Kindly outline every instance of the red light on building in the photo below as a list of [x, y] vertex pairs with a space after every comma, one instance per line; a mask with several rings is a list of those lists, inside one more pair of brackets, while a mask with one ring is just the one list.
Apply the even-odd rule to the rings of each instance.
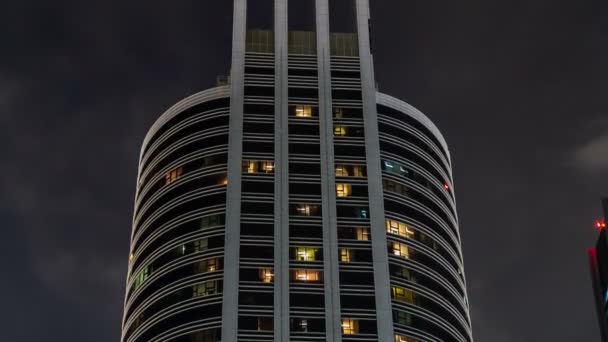
[[449, 190], [449, 185], [446, 183], [444, 183], [444, 188], [445, 190]]
[[605, 229], [606, 227], [606, 222], [604, 221], [599, 221], [599, 220], [595, 222], [595, 225], [598, 230], [600, 230], [600, 231]]

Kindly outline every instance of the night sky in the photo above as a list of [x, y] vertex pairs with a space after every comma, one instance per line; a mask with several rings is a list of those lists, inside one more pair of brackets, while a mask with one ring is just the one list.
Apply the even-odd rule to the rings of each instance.
[[[375, 0], [372, 7], [376, 77], [382, 92], [404, 99], [427, 114], [444, 133], [452, 153], [475, 340], [483, 342], [598, 341], [586, 251], [596, 240], [592, 222], [600, 216], [600, 195], [608, 195], [608, 3], [604, 0], [479, 0], [457, 1], [411, 0]], [[184, 97], [214, 85], [216, 76], [228, 74], [231, 31], [231, 1], [140, 0], [118, 1], [21, 0], [4, 2], [0, 17], [0, 216], [2, 231], [0, 337], [1, 341], [119, 341], [139, 146], [148, 128], [165, 109]]]

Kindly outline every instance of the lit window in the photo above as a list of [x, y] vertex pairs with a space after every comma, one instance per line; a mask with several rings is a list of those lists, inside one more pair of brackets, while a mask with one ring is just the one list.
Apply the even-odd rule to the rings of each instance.
[[244, 160], [242, 166], [244, 173], [274, 173], [274, 161], [266, 161], [248, 160]]
[[355, 232], [356, 234], [356, 239], [362, 241], [369, 241], [370, 239], [370, 230], [366, 228], [356, 228]]
[[394, 220], [386, 220], [386, 224], [387, 232], [393, 234], [408, 238], [414, 238], [415, 234], [414, 230], [404, 223]]
[[315, 282], [320, 281], [320, 272], [315, 270], [298, 269], [300, 270], [295, 270], [293, 273], [293, 279], [298, 281], [307, 282]]
[[365, 176], [364, 171], [364, 167], [360, 165], [355, 165], [352, 167], [353, 171], [353, 176], [356, 177], [363, 177]]
[[349, 319], [343, 319], [341, 324], [342, 332], [343, 335], [353, 335], [358, 334], [359, 330], [359, 325], [357, 320]]
[[396, 301], [407, 302], [405, 303], [415, 304], [415, 293], [411, 290], [399, 287], [392, 287], [392, 293], [393, 297]]
[[337, 197], [347, 197], [351, 196], [352, 192], [352, 184], [338, 183], [336, 185], [336, 193]]
[[306, 204], [301, 204], [303, 205], [298, 205], [296, 208], [297, 214], [301, 216], [316, 216], [317, 206], [310, 205]]
[[129, 261], [131, 262], [133, 260], [134, 256], [133, 252], [132, 254], [131, 252], [129, 255]]
[[194, 264], [196, 274], [197, 273], [215, 272], [218, 268], [218, 263], [217, 259], [213, 258], [215, 259], [203, 260], [198, 262]]
[[222, 179], [221, 178], [220, 183], [222, 185], [226, 185], [228, 184], [228, 180], [227, 177]]
[[337, 165], [336, 168], [336, 176], [339, 177], [348, 177], [349, 175], [349, 173], [346, 166], [342, 165]]
[[395, 242], [393, 242], [392, 245], [392, 253], [397, 256], [399, 256], [403, 258], [408, 259], [410, 258], [410, 250], [407, 245]]
[[413, 338], [408, 337], [400, 335], [395, 335], [395, 342], [416, 342], [420, 341]]
[[350, 263], [352, 259], [353, 253], [351, 250], [345, 248], [341, 248], [343, 249], [340, 249], [340, 262], [349, 263]]
[[334, 135], [337, 136], [346, 136], [347, 134], [347, 130], [345, 126], [335, 126], [334, 129]]
[[295, 116], [298, 117], [304, 117], [309, 118], [307, 117], [312, 117], [312, 106], [308, 105], [297, 105], [295, 109]]
[[298, 261], [315, 261], [316, 259], [316, 255], [317, 249], [313, 248], [300, 247], [296, 248], [295, 249], [295, 253], [297, 262]]
[[365, 208], [363, 208], [358, 210], [359, 218], [369, 218], [369, 211]]
[[271, 268], [262, 268], [264, 269], [260, 269], [260, 274], [259, 272], [260, 278], [260, 280], [265, 283], [272, 283], [274, 278], [273, 269]]
[[270, 161], [263, 161], [261, 162], [261, 166], [260, 168], [262, 172], [267, 173], [272, 173], [274, 170], [274, 162]]
[[196, 284], [193, 287], [193, 297], [201, 297], [213, 294], [215, 294], [217, 289], [216, 285], [216, 281], [207, 281], [207, 282]]
[[258, 169], [258, 164], [256, 161], [250, 160], [244, 160], [243, 163], [243, 172], [248, 173], [257, 173]]
[[308, 330], [308, 323], [306, 319], [302, 319], [299, 323], [300, 328], [302, 332], [307, 332]]
[[136, 290], [149, 278], [151, 271], [150, 273], [150, 269], [147, 265], [147, 267], [143, 268], [137, 275], [134, 282], [134, 289]]
[[165, 185], [171, 184], [180, 178], [183, 172], [183, 168], [181, 166], [170, 171], [166, 174], [165, 175]]

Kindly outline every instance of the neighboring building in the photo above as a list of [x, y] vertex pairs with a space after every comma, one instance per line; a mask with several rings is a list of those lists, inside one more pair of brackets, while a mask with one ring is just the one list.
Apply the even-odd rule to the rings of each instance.
[[369, 29], [368, 0], [296, 0], [287, 5], [287, 0], [235, 0], [231, 83], [192, 95], [173, 106], [153, 125], [144, 141], [140, 158], [122, 337], [123, 342], [172, 341], [194, 342], [277, 341], [320, 341], [471, 342], [472, 337], [449, 149], [440, 132], [428, 118], [404, 101], [376, 92]]
[[594, 296], [596, 304], [598, 319], [602, 340], [604, 342], [608, 342], [608, 237], [606, 231], [606, 222], [608, 219], [608, 198], [604, 198], [602, 202], [604, 214], [603, 220], [598, 220], [595, 224], [599, 232], [599, 236], [595, 248], [589, 249], [589, 257], [593, 286]]

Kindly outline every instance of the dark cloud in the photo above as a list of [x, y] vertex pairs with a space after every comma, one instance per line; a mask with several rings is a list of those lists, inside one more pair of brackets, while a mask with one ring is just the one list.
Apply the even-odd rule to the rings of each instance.
[[[598, 340], [585, 253], [595, 238], [590, 224], [599, 214], [599, 195], [608, 194], [606, 117], [608, 80], [608, 4], [599, 0], [567, 1], [460, 1], [373, 1], [375, 72], [382, 91], [409, 101], [427, 114], [445, 134], [452, 151], [476, 341], [587, 341]], [[117, 341], [119, 337], [138, 150], [146, 130], [163, 111], [179, 99], [212, 85], [216, 76], [228, 73], [231, 14], [230, 1], [118, 1], [88, 2], [64, 0], [48, 2], [31, 0], [8, 2], [0, 15], [2, 50], [0, 57], [0, 156], [0, 212], [6, 256], [0, 263], [7, 275], [0, 287], [6, 298], [0, 317], [5, 324], [2, 338], [8, 341]]]

